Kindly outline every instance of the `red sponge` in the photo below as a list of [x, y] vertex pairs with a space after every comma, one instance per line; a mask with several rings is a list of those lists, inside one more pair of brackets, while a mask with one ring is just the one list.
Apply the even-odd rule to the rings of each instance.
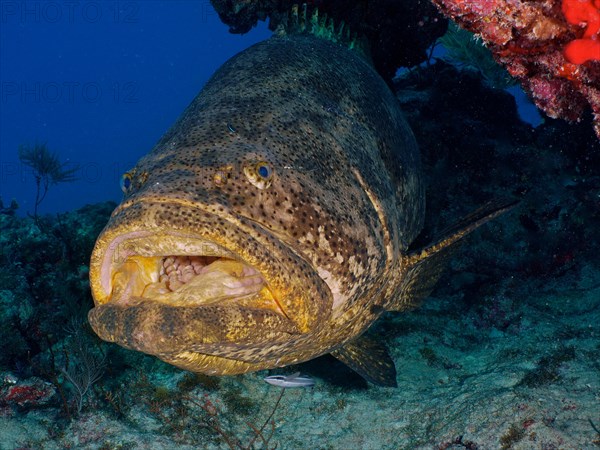
[[589, 60], [600, 61], [600, 0], [563, 0], [562, 5], [562, 11], [566, 19], [569, 23], [574, 25], [585, 26], [586, 28], [581, 39], [576, 39], [568, 43], [564, 49], [564, 55], [569, 62], [576, 64], [582, 64]]

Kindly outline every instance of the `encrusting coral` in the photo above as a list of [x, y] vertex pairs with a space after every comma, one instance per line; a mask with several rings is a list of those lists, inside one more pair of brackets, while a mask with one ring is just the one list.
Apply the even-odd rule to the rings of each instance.
[[513, 77], [517, 78], [536, 105], [552, 118], [561, 118], [571, 121], [581, 121], [584, 117], [589, 106], [594, 114], [594, 130], [600, 138], [600, 2], [596, 0], [564, 0], [560, 6], [558, 1], [542, 2], [530, 2], [506, 0], [475, 1], [453, 0], [433, 0], [443, 13], [464, 28], [478, 35], [492, 52], [496, 60], [502, 64]]

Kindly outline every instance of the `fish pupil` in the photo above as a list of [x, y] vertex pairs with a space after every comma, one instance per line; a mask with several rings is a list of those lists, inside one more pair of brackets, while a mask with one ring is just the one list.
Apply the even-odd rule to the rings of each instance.
[[268, 167], [265, 165], [261, 165], [258, 169], [258, 173], [261, 177], [266, 178], [270, 175], [270, 171]]
[[121, 180], [121, 189], [125, 192], [130, 188], [131, 184], [131, 179], [129, 175], [128, 174], [124, 174]]

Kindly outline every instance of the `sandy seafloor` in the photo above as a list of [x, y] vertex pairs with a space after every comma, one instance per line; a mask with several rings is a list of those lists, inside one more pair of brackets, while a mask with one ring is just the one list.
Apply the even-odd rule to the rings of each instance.
[[[292, 449], [591, 449], [600, 447], [600, 399], [600, 180], [597, 163], [600, 153], [597, 141], [581, 138], [592, 129], [585, 123], [577, 129], [552, 121], [535, 131], [515, 120], [515, 110], [495, 114], [500, 100], [511, 106], [507, 94], [482, 88], [477, 79], [434, 66], [433, 89], [424, 74], [400, 87], [400, 97], [424, 154], [425, 172], [429, 178], [428, 213], [429, 229], [439, 229], [497, 195], [524, 191], [520, 206], [471, 235], [430, 297], [415, 311], [385, 315], [369, 332], [386, 343], [396, 363], [398, 388], [382, 388], [370, 385], [330, 356], [280, 370], [222, 378], [195, 377], [150, 357], [96, 341], [108, 356], [105, 374], [86, 397], [80, 415], [73, 406], [73, 391], [59, 374], [72, 416], [68, 419], [56, 394], [50, 402], [36, 407], [0, 406], [0, 449], [168, 449], [267, 448]], [[314, 388], [287, 390], [258, 439], [255, 435], [272, 412], [281, 390], [262, 381], [267, 374], [300, 372], [315, 378]], [[64, 332], [54, 346], [57, 359], [69, 345]], [[451, 83], [452, 89], [436, 89], [435, 83]], [[468, 97], [472, 103], [449, 107]], [[479, 91], [470, 97], [461, 92]], [[564, 142], [580, 142], [572, 148]]]
[[[274, 416], [275, 431], [269, 445], [287, 449], [334, 449], [469, 448], [470, 443], [481, 449], [505, 448], [526, 449], [589, 449], [598, 447], [600, 438], [589, 423], [600, 423], [600, 394], [598, 325], [600, 321], [600, 268], [589, 266], [577, 274], [554, 282], [547, 280], [522, 284], [505, 279], [497, 290], [514, 306], [510, 314], [520, 319], [518, 327], [503, 332], [493, 327], [475, 332], [472, 323], [479, 318], [455, 310], [456, 298], [432, 296], [419, 310], [386, 318], [378, 327], [378, 332], [391, 338], [388, 342], [398, 369], [398, 388], [367, 387], [339, 365], [343, 374], [326, 381], [316, 376], [315, 388], [287, 390]], [[79, 417], [69, 424], [56, 436], [48, 435], [59, 409], [44, 409], [0, 417], [0, 448], [170, 449], [228, 448], [191, 419], [183, 431], [175, 432], [144, 407], [136, 406], [119, 419], [109, 411], [96, 411], [89, 404]], [[238, 423], [225, 426], [246, 444], [253, 436], [245, 421], [262, 425], [280, 392], [262, 381], [264, 373], [222, 378], [220, 389], [235, 388], [260, 406]], [[182, 372], [144, 357], [145, 364], [155, 370], [149, 377], [155, 384], [171, 387], [183, 376]], [[202, 399], [206, 390], [199, 386], [189, 393]], [[227, 424], [227, 408], [220, 411]], [[310, 366], [318, 372], [317, 362]]]

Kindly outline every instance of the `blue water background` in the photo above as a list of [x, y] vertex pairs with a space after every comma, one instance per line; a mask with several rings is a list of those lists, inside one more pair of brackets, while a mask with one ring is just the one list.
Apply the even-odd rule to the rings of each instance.
[[[5, 205], [14, 197], [20, 206], [20, 215], [33, 211], [35, 184], [31, 169], [18, 161], [18, 146], [44, 142], [71, 167], [78, 167], [76, 182], [53, 185], [39, 210], [43, 213], [67, 211], [90, 203], [121, 198], [119, 183], [122, 173], [131, 168], [140, 157], [147, 153], [200, 90], [213, 72], [232, 55], [271, 35], [264, 22], [244, 36], [230, 34], [208, 1], [104, 1], [74, 2], [1, 0], [0, 7], [0, 195]], [[535, 110], [520, 92], [516, 92], [527, 119], [535, 121]]]
[[147, 153], [199, 91], [214, 71], [231, 56], [271, 35], [264, 23], [245, 36], [230, 34], [208, 1], [104, 1], [98, 2], [8, 1], [0, 1], [0, 195], [6, 205], [13, 197], [20, 204], [20, 213], [32, 212], [35, 195], [35, 183], [30, 169], [18, 161], [18, 145], [44, 142], [70, 165], [79, 167], [77, 182], [53, 185], [40, 208], [41, 213], [65, 211], [90, 203], [111, 199], [118, 201], [121, 197], [119, 182], [122, 173], [133, 166], [139, 157]]

